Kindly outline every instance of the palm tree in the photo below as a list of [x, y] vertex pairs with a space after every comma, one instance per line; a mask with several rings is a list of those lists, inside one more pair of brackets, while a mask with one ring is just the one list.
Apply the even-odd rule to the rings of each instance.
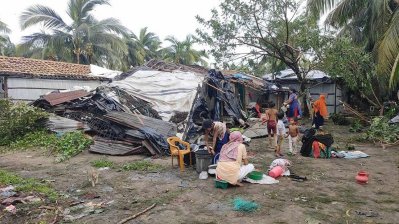
[[329, 12], [325, 23], [341, 29], [341, 33], [344, 32], [350, 33], [355, 43], [364, 44], [366, 51], [373, 51], [377, 55], [378, 69], [379, 73], [384, 73], [391, 72], [390, 85], [392, 87], [398, 83], [399, 77], [399, 0], [308, 0], [308, 9], [312, 12], [319, 15]]
[[198, 63], [205, 66], [208, 64], [202, 57], [208, 58], [208, 57], [204, 50], [200, 51], [193, 49], [193, 45], [197, 42], [192, 35], [188, 35], [184, 41], [178, 41], [174, 36], [169, 36], [164, 40], [172, 44], [168, 47], [163, 49], [163, 58], [168, 61], [181, 64], [188, 65], [192, 65]]
[[8, 27], [4, 22], [0, 21], [0, 55], [4, 56], [5, 55], [9, 56], [13, 54], [15, 46], [14, 45], [11, 41], [8, 35], [11, 31]]
[[21, 28], [24, 29], [35, 25], [42, 24], [46, 30], [23, 37], [23, 43], [19, 47], [21, 51], [25, 51], [32, 55], [46, 57], [50, 57], [56, 60], [88, 64], [93, 63], [103, 66], [112, 67], [121, 62], [119, 58], [126, 53], [126, 46], [120, 35], [124, 36], [128, 36], [128, 31], [117, 19], [109, 18], [102, 20], [95, 19], [91, 13], [96, 6], [103, 5], [109, 5], [109, 0], [69, 0], [67, 11], [68, 15], [73, 23], [68, 24], [52, 9], [48, 7], [40, 5], [35, 5], [30, 7], [20, 16]]
[[136, 66], [143, 65], [147, 61], [154, 58], [159, 58], [160, 54], [159, 50], [161, 45], [161, 42], [159, 38], [156, 34], [147, 31], [147, 27], [143, 27], [140, 31], [139, 35], [131, 34], [130, 38], [127, 38], [125, 41], [128, 47], [127, 62], [130, 66]]

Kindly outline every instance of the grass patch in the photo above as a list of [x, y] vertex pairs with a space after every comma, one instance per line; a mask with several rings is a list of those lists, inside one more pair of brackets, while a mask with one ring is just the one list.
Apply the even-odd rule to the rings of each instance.
[[113, 162], [108, 160], [105, 158], [100, 158], [102, 159], [95, 160], [90, 162], [93, 167], [99, 168], [108, 167], [112, 168], [114, 167], [114, 163]]
[[3, 170], [0, 169], [0, 184], [9, 185], [13, 185], [16, 189], [17, 191], [28, 192], [35, 192], [43, 194], [47, 196], [51, 201], [55, 201], [58, 197], [59, 196], [57, 192], [48, 185], [43, 183], [40, 183], [39, 181], [32, 178], [23, 178], [10, 172]]
[[77, 155], [87, 148], [91, 145], [93, 141], [85, 136], [83, 132], [79, 131], [71, 132], [66, 133], [60, 137], [53, 133], [49, 133], [44, 130], [37, 130], [39, 131], [30, 132], [21, 137], [18, 138], [9, 144], [8, 147], [2, 147], [2, 152], [13, 150], [21, 150], [29, 148], [33, 148], [38, 147], [51, 150], [57, 154], [56, 162], [61, 162], [67, 160], [72, 157]]
[[150, 163], [152, 162], [145, 161], [141, 160], [143, 161], [137, 161], [126, 164], [125, 163], [122, 167], [122, 170], [127, 171], [135, 170], [136, 171], [146, 171], [155, 172], [160, 171], [164, 169], [164, 167], [158, 164]]

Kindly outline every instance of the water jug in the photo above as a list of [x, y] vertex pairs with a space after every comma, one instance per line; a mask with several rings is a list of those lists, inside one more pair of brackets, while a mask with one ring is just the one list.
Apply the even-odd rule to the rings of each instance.
[[368, 176], [369, 174], [367, 172], [363, 171], [359, 171], [356, 177], [355, 178], [357, 181], [357, 183], [362, 184], [366, 184], [368, 181]]
[[283, 172], [283, 168], [281, 166], [277, 166], [275, 167], [271, 170], [269, 172], [269, 176], [275, 178], [276, 178], [281, 176]]

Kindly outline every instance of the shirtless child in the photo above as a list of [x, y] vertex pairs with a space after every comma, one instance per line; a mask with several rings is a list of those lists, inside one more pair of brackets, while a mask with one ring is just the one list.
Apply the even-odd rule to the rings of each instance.
[[[269, 147], [272, 148], [277, 147], [277, 134], [276, 136], [277, 131], [276, 126], [277, 128], [277, 117], [278, 111], [275, 107], [275, 103], [273, 102], [271, 102], [265, 113], [266, 114], [265, 118], [262, 123], [263, 124], [267, 122], [267, 130], [269, 142]], [[272, 140], [271, 138], [275, 139], [274, 140], [274, 145], [272, 144]]]
[[297, 125], [297, 118], [293, 118], [295, 119], [291, 119], [290, 122], [288, 129], [289, 134], [288, 139], [289, 137], [289, 153], [293, 155], [296, 155], [297, 151], [298, 137], [299, 133], [299, 129]]

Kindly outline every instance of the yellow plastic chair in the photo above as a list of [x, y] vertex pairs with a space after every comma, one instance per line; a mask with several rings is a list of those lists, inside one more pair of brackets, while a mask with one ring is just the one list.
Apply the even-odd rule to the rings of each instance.
[[[185, 154], [190, 154], [190, 143], [183, 141], [179, 138], [177, 137], [169, 137], [167, 140], [168, 143], [170, 147], [170, 152], [172, 160], [172, 168], [173, 166], [173, 157], [176, 156], [178, 160], [178, 164], [180, 168], [180, 171], [184, 171], [184, 163], [183, 158]], [[184, 150], [180, 150], [176, 144], [178, 142], [185, 146], [187, 148]], [[190, 165], [191, 167], [192, 163], [191, 155], [189, 155], [190, 161]]]

